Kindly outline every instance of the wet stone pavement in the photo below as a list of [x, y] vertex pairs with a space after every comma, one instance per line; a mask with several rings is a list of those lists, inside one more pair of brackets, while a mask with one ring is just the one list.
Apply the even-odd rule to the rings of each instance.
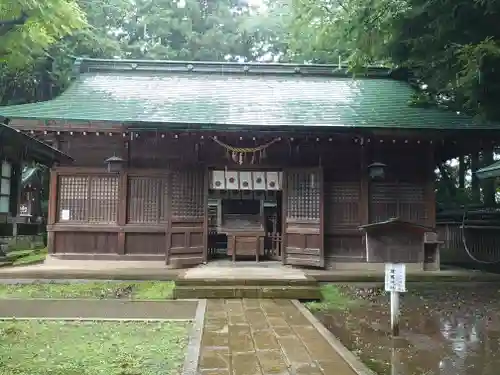
[[384, 292], [369, 288], [346, 287], [344, 291], [346, 295], [354, 299], [359, 299], [359, 303], [347, 310], [322, 313], [317, 316], [328, 329], [369, 366], [380, 375], [500, 375], [500, 289], [497, 283], [488, 283], [456, 285], [452, 283], [434, 283], [425, 285], [408, 285], [408, 292], [402, 295], [401, 304], [401, 337], [395, 340], [391, 340], [389, 325], [390, 318], [389, 298]]
[[270, 374], [287, 375], [356, 375], [353, 371], [312, 325], [289, 300], [278, 300], [236, 299], [234, 300], [208, 300], [200, 351], [199, 373], [203, 375], [266, 375]]

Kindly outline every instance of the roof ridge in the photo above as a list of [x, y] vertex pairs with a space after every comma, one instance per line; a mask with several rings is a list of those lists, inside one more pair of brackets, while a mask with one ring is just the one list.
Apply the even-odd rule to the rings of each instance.
[[82, 73], [101, 72], [105, 73], [120, 72], [163, 73], [202, 73], [254, 75], [281, 75], [347, 77], [355, 76], [377, 78], [390, 78], [392, 72], [391, 68], [380, 66], [367, 66], [362, 72], [353, 73], [346, 64], [313, 64], [279, 63], [241, 62], [190, 61], [154, 60], [110, 59], [102, 59], [82, 57], [75, 57], [73, 73], [77, 76]]

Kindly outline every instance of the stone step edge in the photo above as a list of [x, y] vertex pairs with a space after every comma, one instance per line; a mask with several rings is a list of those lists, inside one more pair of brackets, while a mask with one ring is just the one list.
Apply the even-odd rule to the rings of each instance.
[[321, 299], [319, 295], [309, 292], [296, 293], [269, 292], [235, 291], [231, 293], [231, 291], [223, 291], [225, 292], [199, 293], [193, 294], [195, 293], [184, 294], [187, 292], [182, 292], [174, 296], [175, 299], [182, 299], [187, 297], [201, 299], [243, 299], [241, 298], [250, 299], [281, 299], [294, 300], [292, 299], [301, 300], [319, 300]]
[[290, 290], [292, 289], [297, 290], [319, 290], [319, 286], [298, 286], [276, 285], [260, 285], [262, 286], [254, 285], [241, 285], [213, 286], [207, 285], [187, 286], [183, 286], [176, 284], [175, 289], [203, 290], [220, 290], [229, 289], [227, 290], [234, 289], [246, 289], [251, 290], [256, 289], [260, 290], [271, 289], [280, 289], [285, 290], [283, 289]]
[[174, 290], [174, 298], [178, 299], [193, 298], [205, 298], [209, 299], [220, 298], [265, 298], [288, 299], [321, 299], [321, 294], [319, 288], [313, 287], [282, 287], [272, 286], [262, 287], [254, 286], [226, 287], [215, 287], [201, 286], [199, 287], [176, 287]]
[[273, 279], [240, 279], [218, 278], [188, 279], [180, 278], [176, 280], [176, 285], [181, 286], [190, 286], [194, 285], [207, 286], [289, 286], [293, 287], [297, 286], [317, 286], [319, 285], [317, 281], [313, 279], [297, 279], [293, 280]]

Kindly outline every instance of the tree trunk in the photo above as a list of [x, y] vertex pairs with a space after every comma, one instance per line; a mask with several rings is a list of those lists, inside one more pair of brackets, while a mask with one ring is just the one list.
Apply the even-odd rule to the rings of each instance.
[[474, 152], [471, 156], [471, 168], [472, 172], [471, 183], [471, 190], [472, 194], [471, 198], [473, 203], [481, 203], [481, 194], [479, 181], [475, 173], [479, 168], [479, 156], [478, 152]]
[[456, 188], [455, 184], [452, 180], [446, 169], [441, 162], [438, 166], [438, 168], [442, 177], [442, 180], [447, 189], [450, 196], [451, 197], [455, 197], [456, 195]]
[[466, 167], [464, 154], [459, 157], [459, 187], [461, 190], [465, 189], [465, 181]]

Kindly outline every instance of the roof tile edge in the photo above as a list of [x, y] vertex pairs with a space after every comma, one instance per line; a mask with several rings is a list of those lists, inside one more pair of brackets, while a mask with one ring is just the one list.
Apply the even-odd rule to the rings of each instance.
[[[270, 63], [255, 63], [192, 61], [144, 60], [106, 59], [96, 59], [80, 57], [75, 59], [74, 68], [75, 75], [82, 73], [102, 72], [107, 73], [119, 72], [140, 73], [201, 73], [257, 75], [261, 74], [278, 75], [352, 77], [353, 73], [344, 65], [310, 64]], [[363, 71], [355, 75], [359, 77], [382, 78], [389, 78], [391, 75], [391, 69], [386, 67], [370, 66]]]

